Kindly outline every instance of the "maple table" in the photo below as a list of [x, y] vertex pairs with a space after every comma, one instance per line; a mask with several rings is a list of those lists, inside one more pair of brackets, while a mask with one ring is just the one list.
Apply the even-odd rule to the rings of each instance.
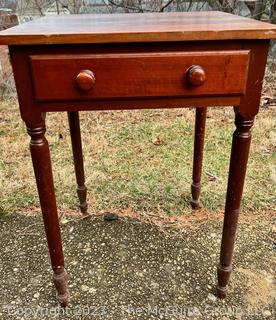
[[219, 12], [190, 12], [188, 13], [158, 13], [49, 16], [0, 32], [0, 44], [8, 45], [16, 84], [21, 115], [27, 127], [27, 131], [31, 138], [30, 148], [54, 275], [53, 279], [56, 287], [60, 304], [65, 307], [69, 301], [69, 297], [52, 173], [49, 147], [45, 135], [45, 114], [49, 112], [64, 111], [68, 112], [80, 208], [83, 213], [87, 213], [86, 192], [78, 111], [83, 110], [107, 110], [122, 109], [192, 107], [196, 107], [194, 159], [193, 165], [192, 199], [191, 204], [196, 209], [199, 205], [200, 185], [206, 114], [206, 108], [214, 106], [234, 106], [236, 128], [233, 137], [224, 220], [218, 276], [217, 295], [221, 298], [225, 298], [230, 277], [234, 243], [251, 138], [250, 130], [253, 124], [254, 116], [258, 113], [261, 90], [270, 38], [276, 38], [276, 26], [250, 19]]

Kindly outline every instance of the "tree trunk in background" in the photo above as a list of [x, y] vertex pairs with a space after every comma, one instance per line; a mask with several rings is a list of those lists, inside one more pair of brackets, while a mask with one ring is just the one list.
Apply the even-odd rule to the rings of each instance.
[[264, 11], [265, 7], [265, 1], [263, 0], [256, 0], [254, 9], [252, 15], [253, 18], [257, 20], [260, 20]]
[[274, 2], [271, 8], [270, 22], [274, 24], [276, 24], [276, 2]]

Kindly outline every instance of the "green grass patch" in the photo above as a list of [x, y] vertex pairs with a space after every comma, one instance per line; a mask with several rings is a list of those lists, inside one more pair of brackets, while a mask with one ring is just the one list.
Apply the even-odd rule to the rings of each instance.
[[[193, 151], [194, 110], [184, 109], [175, 110], [154, 110], [114, 112], [81, 112], [81, 123], [86, 177], [90, 212], [113, 209], [120, 210], [128, 208], [138, 211], [162, 212], [170, 215], [183, 214], [191, 211], [189, 206]], [[7, 117], [2, 125], [0, 140], [0, 151], [1, 155], [0, 166], [1, 173], [0, 180], [2, 184], [0, 198], [0, 207], [3, 212], [19, 211], [27, 206], [39, 206], [28, 148], [28, 137], [17, 112], [6, 112], [10, 107], [8, 103], [2, 103], [0, 117]], [[252, 147], [244, 193], [243, 209], [247, 211], [276, 209], [276, 151], [275, 126], [275, 110], [261, 110], [253, 132]], [[234, 129], [232, 109], [209, 109], [209, 116], [207, 120], [206, 138], [202, 179], [202, 200], [206, 208], [211, 211], [218, 211], [224, 206], [232, 135]], [[77, 207], [76, 189], [67, 119], [64, 113], [49, 114], [47, 121], [47, 137], [50, 145], [58, 204], [71, 209]]]

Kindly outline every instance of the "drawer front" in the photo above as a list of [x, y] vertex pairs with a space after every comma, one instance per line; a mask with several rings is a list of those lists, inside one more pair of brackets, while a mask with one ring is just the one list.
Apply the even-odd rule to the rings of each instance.
[[[155, 53], [96, 54], [86, 55], [36, 55], [30, 56], [35, 99], [39, 101], [80, 100], [124, 98], [163, 97], [185, 97], [219, 95], [241, 95], [245, 93], [249, 55], [249, 51], [245, 50], [238, 51], [173, 52]], [[191, 74], [192, 66], [196, 66], [195, 72], [199, 70], [199, 74]]]

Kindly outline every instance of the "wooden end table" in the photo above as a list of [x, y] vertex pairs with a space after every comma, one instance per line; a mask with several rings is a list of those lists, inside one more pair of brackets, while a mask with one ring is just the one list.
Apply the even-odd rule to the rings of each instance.
[[258, 112], [269, 43], [269, 39], [276, 38], [276, 26], [250, 19], [219, 12], [192, 12], [186, 13], [119, 14], [50, 16], [20, 25], [0, 33], [0, 44], [8, 45], [17, 89], [21, 115], [27, 127], [27, 131], [31, 138], [30, 148], [44, 222], [59, 303], [65, 307], [69, 301], [69, 297], [53, 180], [49, 148], [45, 135], [45, 112], [68, 111], [80, 207], [83, 213], [87, 213], [86, 194], [78, 110], [101, 110], [153, 108], [196, 107], [195, 141], [192, 192], [192, 205], [195, 209], [199, 204], [200, 186], [206, 112], [206, 107], [219, 106], [234, 106], [236, 128], [233, 137], [224, 220], [218, 276], [217, 295], [221, 298], [225, 297], [230, 276], [235, 237], [251, 138], [250, 130], [253, 124], [254, 117]]

